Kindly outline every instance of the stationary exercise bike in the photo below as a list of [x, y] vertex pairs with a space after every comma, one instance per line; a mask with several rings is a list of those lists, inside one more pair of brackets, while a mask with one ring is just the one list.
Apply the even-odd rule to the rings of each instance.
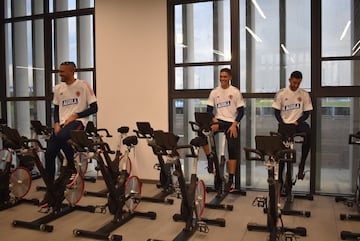
[[[53, 128], [44, 125], [38, 120], [32, 120], [30, 121], [31, 125], [32, 135], [31, 139], [36, 139], [43, 143], [42, 140], [43, 141], [47, 142], [50, 138], [53, 131]], [[78, 172], [82, 174], [84, 178], [85, 181], [97, 182], [95, 177], [87, 177], [86, 174], [88, 166], [88, 163], [92, 162], [91, 161], [91, 159], [87, 158], [83, 153], [77, 152], [74, 155], [75, 166]], [[57, 157], [59, 161], [59, 165], [62, 166], [62, 164], [65, 158], [62, 152], [60, 151], [57, 156]], [[37, 149], [39, 153], [43, 152], [43, 153], [47, 150], [37, 147]], [[45, 190], [45, 188], [43, 187], [36, 187], [38, 191], [41, 190]]]
[[156, 186], [161, 190], [160, 192], [151, 197], [147, 197], [143, 196], [141, 201], [145, 201], [158, 203], [173, 204], [174, 200], [166, 197], [176, 192], [175, 184], [173, 182], [173, 174], [172, 176], [173, 168], [173, 164], [165, 162], [162, 155], [158, 155], [156, 151], [156, 147], [154, 145], [154, 131], [149, 122], [136, 122], [137, 130], [134, 131], [139, 139], [146, 139], [148, 145], [152, 148], [153, 152], [158, 158], [158, 163], [154, 164], [154, 169], [159, 171], [159, 182]]
[[[104, 240], [122, 240], [122, 235], [110, 235], [110, 233], [135, 217], [144, 217], [152, 219], [156, 219], [156, 212], [141, 212], [135, 211], [141, 199], [141, 184], [139, 178], [136, 176], [130, 176], [127, 170], [127, 162], [119, 162], [121, 166], [115, 166], [111, 159], [110, 154], [114, 154], [107, 143], [98, 138], [97, 142], [84, 131], [73, 131], [70, 133], [71, 137], [71, 141], [76, 150], [82, 152], [87, 152], [93, 154], [92, 158], [96, 159], [108, 190], [108, 199], [107, 206], [110, 212], [114, 216], [111, 221], [95, 231], [90, 231], [78, 229], [74, 229], [73, 233], [76, 237], [80, 236], [90, 238]], [[138, 141], [136, 136], [128, 136], [123, 140], [123, 144], [127, 147], [124, 154], [126, 156], [137, 143]]]
[[[50, 180], [47, 176], [42, 162], [39, 157], [37, 148], [43, 148], [41, 143], [36, 139], [28, 139], [24, 137], [21, 137], [16, 129], [7, 128], [4, 135], [8, 137], [9, 142], [9, 147], [15, 150], [16, 154], [20, 159], [22, 158], [31, 159], [35, 164], [38, 169], [46, 187], [45, 199], [48, 201], [46, 207], [41, 207], [40, 212], [46, 213], [46, 215], [33, 221], [28, 221], [14, 220], [12, 224], [15, 227], [20, 227], [48, 232], [52, 232], [54, 227], [47, 223], [54, 221], [54, 220], [72, 212], [76, 210], [82, 211], [95, 212], [95, 206], [82, 206], [76, 205], [80, 200], [82, 196], [84, 187], [84, 183], [82, 175], [76, 175], [72, 182], [70, 178], [73, 172], [69, 172], [66, 166], [62, 166], [59, 177], [54, 181]], [[68, 200], [68, 204], [63, 203], [64, 199]]]
[[[293, 167], [294, 163], [290, 161], [285, 162], [279, 162], [279, 179], [281, 187], [281, 196], [285, 197], [285, 202], [281, 211], [282, 215], [286, 215], [298, 216], [311, 217], [311, 211], [295, 210], [292, 208], [295, 198], [313, 200], [313, 195], [309, 194], [302, 195], [293, 193], [293, 186], [296, 184], [297, 178], [293, 178]], [[270, 132], [271, 135], [277, 135], [282, 140], [283, 148], [286, 149], [294, 150], [295, 143], [302, 143], [305, 137], [306, 133], [296, 133], [296, 126], [292, 124], [279, 124], [278, 132]], [[285, 180], [283, 180], [283, 171], [286, 164]], [[291, 159], [291, 157], [288, 158]]]
[[[197, 230], [206, 233], [209, 231], [208, 225], [214, 225], [222, 227], [225, 227], [225, 220], [221, 218], [213, 219], [208, 219], [202, 217], [205, 206], [206, 196], [205, 185], [203, 181], [198, 179], [197, 175], [198, 153], [200, 147], [206, 144], [203, 138], [197, 137], [190, 141], [190, 145], [182, 145], [178, 146], [177, 144], [179, 137], [169, 132], [155, 131], [154, 136], [156, 152], [160, 155], [166, 156], [167, 160], [174, 163], [175, 167], [175, 174], [178, 178], [179, 185], [181, 192], [181, 206], [180, 213], [173, 215], [173, 221], [181, 221], [185, 222], [185, 226], [181, 232], [172, 241], [188, 240]], [[188, 158], [192, 158], [193, 162], [190, 180], [190, 182], [187, 186], [182, 168], [179, 151], [180, 149], [190, 150], [190, 154], [185, 155]], [[148, 239], [148, 241], [154, 241], [157, 239]]]
[[[0, 211], [6, 209], [16, 206], [19, 204], [26, 203], [38, 205], [39, 201], [38, 199], [26, 199], [25, 197], [29, 191], [31, 186], [32, 180], [32, 176], [28, 168], [33, 166], [30, 161], [26, 166], [20, 165], [14, 167], [13, 158], [16, 154], [15, 151], [10, 147], [14, 147], [11, 142], [8, 136], [8, 127], [4, 124], [0, 124], [0, 136], [3, 143], [3, 147], [0, 151], [0, 193]], [[24, 163], [25, 159], [21, 161]], [[21, 162], [19, 160], [19, 165]]]
[[206, 190], [208, 192], [216, 192], [216, 196], [210, 202], [206, 203], [206, 208], [220, 209], [233, 211], [233, 205], [226, 204], [222, 204], [222, 202], [229, 193], [232, 194], [246, 195], [246, 192], [240, 189], [232, 189], [228, 191], [224, 189], [227, 182], [224, 174], [226, 161], [225, 158], [225, 151], [226, 137], [224, 132], [222, 138], [221, 155], [219, 161], [215, 139], [215, 134], [211, 130], [211, 126], [217, 124], [212, 122], [212, 118], [209, 113], [205, 112], [195, 112], [195, 122], [191, 121], [189, 122], [193, 131], [197, 133], [198, 136], [204, 139], [204, 141], [209, 142], [210, 147], [211, 151], [211, 157], [213, 160], [215, 168], [214, 183], [214, 187], [207, 187]]
[[[339, 202], [341, 201], [345, 204], [350, 207], [354, 207], [356, 208], [358, 213], [360, 213], [360, 162], [359, 165], [357, 172], [356, 183], [356, 188], [355, 192], [353, 196], [349, 198], [343, 197], [336, 197], [334, 201]], [[350, 239], [359, 240], [360, 238], [360, 233], [353, 232], [349, 231], [341, 231], [340, 235], [342, 240]], [[360, 214], [340, 214], [340, 219], [343, 220], [360, 221]], [[355, 134], [350, 134], [349, 137], [349, 144], [352, 145], [360, 145], [360, 131]]]
[[267, 225], [260, 225], [256, 223], [248, 223], [247, 228], [250, 231], [256, 231], [269, 232], [269, 241], [277, 241], [282, 236], [288, 241], [296, 240], [295, 235], [306, 236], [306, 229], [303, 227], [290, 228], [283, 226], [281, 215], [281, 203], [280, 201], [281, 189], [279, 181], [279, 162], [296, 162], [296, 151], [292, 149], [284, 149], [281, 139], [277, 136], [256, 136], [255, 139], [256, 145], [256, 149], [244, 147], [246, 160], [251, 161], [260, 161], [264, 163], [268, 171], [268, 179], [267, 179], [269, 191], [268, 197], [256, 197], [252, 205], [267, 209]]

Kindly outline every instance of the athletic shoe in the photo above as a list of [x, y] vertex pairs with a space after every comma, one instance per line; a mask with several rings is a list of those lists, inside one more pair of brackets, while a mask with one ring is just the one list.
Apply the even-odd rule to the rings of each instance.
[[304, 170], [300, 168], [298, 172], [297, 177], [299, 180], [303, 180], [305, 175], [305, 174]]
[[77, 168], [68, 168], [67, 173], [68, 171], [67, 175], [68, 179], [66, 183], [66, 186], [69, 187], [73, 185], [78, 175], [78, 173], [76, 169]]
[[43, 200], [39, 202], [38, 206], [41, 208], [44, 208], [48, 206], [49, 205], [48, 200], [46, 196], [46, 193], [45, 196]]

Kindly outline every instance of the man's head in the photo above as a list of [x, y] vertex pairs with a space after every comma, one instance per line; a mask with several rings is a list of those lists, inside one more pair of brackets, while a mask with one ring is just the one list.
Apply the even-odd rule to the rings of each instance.
[[232, 77], [231, 70], [228, 68], [224, 68], [220, 70], [220, 77], [221, 87], [224, 89], [228, 88], [230, 85], [230, 81]]
[[60, 64], [59, 69], [59, 75], [61, 79], [61, 81], [67, 83], [67, 84], [71, 84], [75, 79], [74, 77], [74, 73], [76, 68], [76, 66], [74, 62], [68, 61], [70, 62], [64, 62]]
[[299, 71], [295, 71], [293, 72], [292, 72], [289, 79], [289, 83], [290, 83], [289, 87], [292, 91], [296, 91], [299, 87], [301, 83], [302, 79], [302, 73]]

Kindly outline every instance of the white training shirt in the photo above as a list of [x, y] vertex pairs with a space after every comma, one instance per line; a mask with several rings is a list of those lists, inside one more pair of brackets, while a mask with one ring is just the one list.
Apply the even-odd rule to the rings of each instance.
[[208, 100], [207, 105], [212, 106], [216, 109], [216, 113], [215, 118], [223, 120], [229, 122], [234, 122], [237, 115], [237, 108], [244, 106], [244, 102], [243, 97], [239, 89], [231, 85], [227, 89], [223, 89], [220, 85], [211, 91]]
[[[96, 97], [92, 89], [89, 84], [85, 81], [76, 79], [75, 82], [70, 85], [65, 84], [67, 83], [62, 82], [55, 86], [54, 92], [54, 96], [53, 101], [54, 105], [59, 105], [59, 111], [60, 125], [64, 124], [65, 120], [71, 116], [72, 114], [81, 112], [87, 109], [91, 103], [93, 103], [97, 101]], [[85, 127], [89, 118], [85, 117], [77, 119], [82, 122]]]
[[284, 122], [284, 123], [288, 124], [293, 123], [297, 120], [302, 116], [303, 112], [312, 110], [313, 108], [310, 96], [308, 92], [303, 89], [299, 88], [295, 91], [292, 91], [289, 87], [279, 90], [275, 97], [272, 107], [276, 109], [281, 111], [281, 116]]

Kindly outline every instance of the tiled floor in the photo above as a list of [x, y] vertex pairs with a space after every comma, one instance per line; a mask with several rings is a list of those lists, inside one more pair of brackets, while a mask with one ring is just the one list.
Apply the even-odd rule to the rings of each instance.
[[[72, 229], [96, 230], [113, 218], [109, 211], [105, 214], [76, 211], [50, 223], [55, 226], [53, 232], [48, 233], [11, 226], [13, 220], [33, 220], [44, 215], [38, 212], [38, 207], [27, 204], [20, 205], [0, 212], [0, 230], [1, 240], [8, 241], [71, 241], [92, 240], [84, 237], [74, 237]], [[266, 192], [247, 191], [246, 196], [228, 195], [223, 203], [233, 205], [233, 211], [228, 211], [209, 209], [205, 209], [204, 217], [226, 219], [226, 227], [209, 226], [209, 233], [196, 232], [189, 240], [196, 241], [204, 240], [241, 241], [268, 240], [268, 232], [247, 231], [247, 223], [253, 223], [266, 224], [266, 216], [261, 208], [251, 205], [256, 196], [267, 196]], [[303, 227], [307, 229], [307, 237], [296, 237], [296, 240], [309, 241], [321, 240], [332, 241], [341, 240], [340, 235], [341, 230], [350, 230], [356, 232], [360, 232], [359, 222], [353, 221], [341, 221], [339, 217], [340, 213], [355, 213], [354, 209], [334, 201], [334, 197], [324, 196], [315, 196], [313, 201], [295, 200], [295, 208], [312, 212], [310, 217], [283, 216], [283, 224], [287, 227]], [[178, 213], [180, 208], [180, 200], [173, 196], [174, 204], [170, 205], [145, 202], [141, 202], [138, 208], [139, 211], [154, 211], [157, 215], [156, 221], [142, 218], [135, 218], [113, 232], [115, 234], [122, 235], [123, 240], [137, 241], [150, 239], [167, 240], [173, 240], [185, 225], [181, 222], [174, 222], [172, 218], [173, 214]], [[101, 205], [107, 201], [103, 198], [85, 196], [80, 200], [80, 205]], [[42, 184], [42, 180], [35, 180], [32, 185], [32, 190], [26, 197], [42, 199], [43, 192], [35, 191], [35, 187]], [[95, 183], [85, 182], [86, 190], [91, 191], [101, 190], [104, 186], [103, 181], [99, 180]], [[154, 184], [143, 184], [143, 196], [150, 196], [158, 191]], [[214, 194], [209, 193], [206, 200], [210, 200]]]

